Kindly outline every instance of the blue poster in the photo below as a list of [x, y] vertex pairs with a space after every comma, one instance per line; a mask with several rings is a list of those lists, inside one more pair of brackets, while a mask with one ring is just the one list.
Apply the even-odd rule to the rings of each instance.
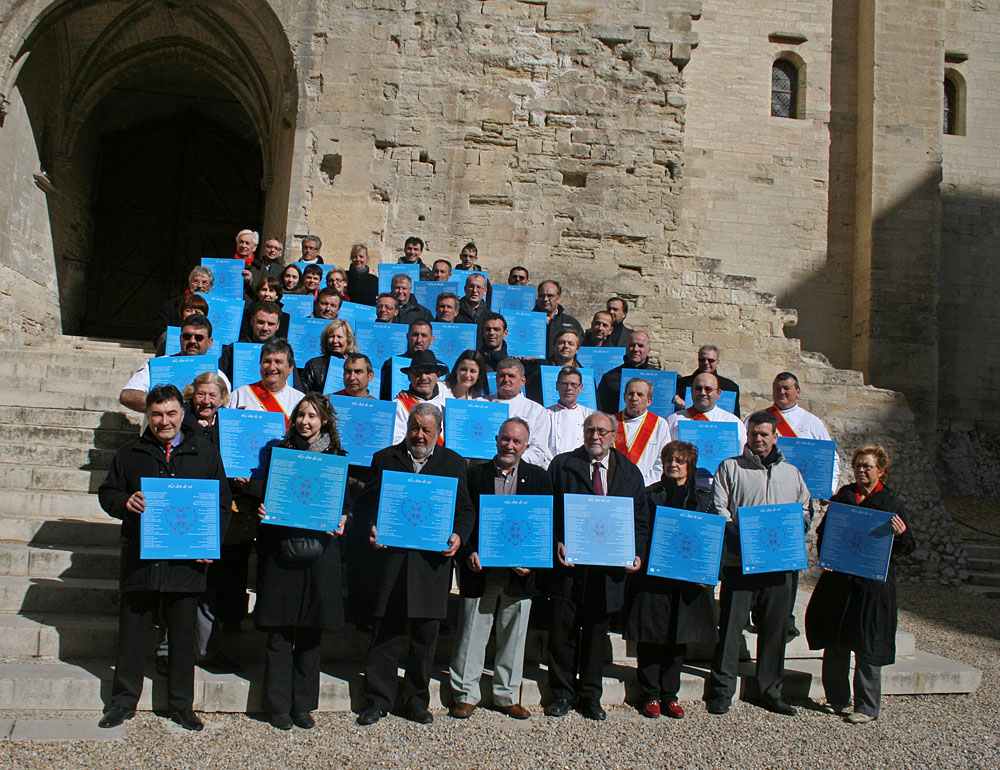
[[334, 269], [335, 265], [331, 264], [321, 264], [298, 261], [294, 263], [298, 266], [300, 270], [304, 272], [305, 268], [311, 264], [315, 264], [317, 267], [321, 268], [322, 272], [319, 288], [325, 288], [327, 284], [326, 281], [329, 272]]
[[510, 414], [508, 404], [448, 398], [445, 403], [445, 418], [444, 422], [445, 446], [467, 459], [491, 459], [496, 453], [496, 437], [503, 422], [509, 418]]
[[382, 264], [378, 265], [378, 293], [391, 293], [391, 281], [395, 274], [404, 273], [410, 276], [413, 285], [415, 285], [419, 280], [420, 265], [416, 263], [409, 264], [403, 263], [396, 263], [392, 264]]
[[[547, 365], [540, 365], [543, 406], [547, 408], [557, 403], [559, 396], [556, 386], [558, 373], [563, 367]], [[596, 388], [593, 369], [587, 368], [580, 368], [583, 386], [578, 396], [578, 404], [593, 409], [597, 410], [596, 397]]]
[[615, 566], [631, 566], [636, 556], [634, 530], [634, 503], [633, 498], [575, 494], [564, 494], [564, 523], [566, 555], [566, 563], [573, 564]]
[[290, 319], [295, 318], [307, 318], [314, 312], [314, 297], [310, 294], [286, 294], [282, 296], [281, 302], [283, 311], [289, 315]]
[[431, 325], [434, 338], [432, 349], [439, 360], [452, 370], [459, 356], [467, 350], [475, 350], [477, 346], [477, 337], [478, 325], [463, 323], [435, 323]]
[[546, 355], [546, 335], [547, 331], [546, 314], [541, 312], [508, 309], [502, 314], [508, 326], [508, 334], [506, 341], [509, 355], [513, 357], [534, 358], [544, 359]]
[[370, 467], [374, 453], [391, 445], [392, 441], [396, 409], [396, 403], [392, 401], [383, 401], [373, 398], [368, 399], [345, 396], [330, 396], [329, 400], [336, 413], [337, 424], [342, 446], [351, 465]]
[[653, 386], [652, 402], [648, 409], [664, 419], [676, 410], [673, 399], [676, 394], [677, 378], [677, 372], [648, 369], [633, 369], [625, 368], [622, 370], [619, 397], [619, 410], [624, 409], [624, 395], [628, 381], [634, 378], [641, 378], [650, 381]]
[[518, 567], [534, 569], [544, 569], [553, 567], [553, 498], [547, 495], [481, 495], [479, 502], [478, 535], [478, 553], [482, 567]]
[[400, 355], [407, 351], [407, 343], [406, 336], [408, 329], [406, 325], [374, 322], [359, 322], [358, 326], [354, 329], [358, 351], [368, 356], [377, 374], [378, 370], [385, 361], [395, 355]]
[[216, 298], [226, 298], [241, 299], [244, 294], [245, 281], [243, 275], [245, 264], [243, 259], [231, 258], [201, 258], [201, 265], [211, 270], [214, 278], [209, 300], [210, 309]]
[[718, 581], [726, 521], [725, 516], [660, 506], [656, 507], [647, 574], [656, 576], [714, 586]]
[[[736, 402], [736, 391], [723, 391], [721, 393], [717, 401], [716, 406], [724, 410], [735, 414]], [[684, 396], [686, 409], [693, 406], [690, 387], [686, 387]]]
[[505, 310], [515, 310], [532, 311], [536, 303], [536, 288], [532, 286], [514, 286], [503, 284], [494, 284], [492, 287], [491, 306], [497, 312], [503, 315]]
[[831, 501], [826, 514], [822, 547], [819, 557], [819, 565], [827, 569], [884, 582], [886, 581], [894, 538], [894, 531], [891, 525], [892, 513], [838, 503]]
[[836, 442], [832, 441], [780, 436], [778, 440], [778, 446], [787, 462], [799, 469], [812, 497], [827, 500], [833, 492], [833, 472]]
[[310, 359], [322, 355], [321, 343], [323, 331], [330, 322], [330, 319], [312, 318], [302, 318], [293, 316], [289, 319], [288, 340], [293, 349], [295, 359], [298, 366], [304, 365]]
[[391, 372], [390, 395], [394, 398], [400, 391], [409, 389], [409, 376], [402, 373], [402, 369], [410, 364], [411, 359], [403, 356], [392, 356]]
[[218, 369], [218, 355], [211, 353], [199, 356], [168, 356], [154, 357], [149, 360], [150, 390], [155, 386], [161, 384], [173, 384], [183, 393], [185, 387], [191, 383], [200, 373], [209, 372], [216, 373]]
[[331, 355], [328, 365], [323, 390], [324, 395], [338, 392], [344, 388], [344, 359]]
[[738, 507], [738, 521], [742, 558], [742, 574], [751, 574], [806, 569], [808, 565], [805, 540], [803, 509], [801, 502], [771, 505]]
[[338, 528], [342, 513], [347, 481], [348, 461], [346, 457], [323, 453], [280, 448], [274, 448], [271, 453], [265, 499], [266, 514], [262, 521], [289, 527], [332, 532]]
[[269, 448], [279, 443], [284, 437], [286, 432], [284, 415], [279, 413], [223, 408], [218, 411], [220, 451], [228, 478], [244, 478], [259, 477], [264, 475]]
[[145, 499], [145, 509], [140, 517], [140, 559], [220, 559], [220, 496], [219, 481], [215, 479], [141, 478], [141, 490]]
[[209, 309], [208, 318], [212, 324], [214, 344], [221, 346], [238, 340], [240, 335], [245, 307], [245, 303], [242, 298], [236, 299], [225, 297], [216, 297], [212, 296], [209, 300]]
[[168, 326], [166, 331], [165, 344], [165, 348], [164, 355], [169, 356], [179, 354], [181, 350], [180, 341], [181, 327], [175, 326]]
[[356, 331], [358, 322], [369, 322], [374, 323], [376, 318], [375, 307], [353, 302], [342, 302], [341, 306], [338, 312], [338, 318], [347, 321], [351, 327], [352, 331]]
[[460, 291], [458, 283], [454, 281], [416, 281], [412, 290], [417, 302], [422, 306], [430, 311], [432, 315], [436, 315], [436, 305], [438, 296], [442, 293], [447, 292], [453, 293], [460, 297], [463, 295], [464, 291]]
[[259, 343], [250, 343], [238, 342], [233, 344], [233, 373], [232, 386], [234, 391], [241, 386], [255, 383], [260, 380], [260, 352], [263, 346]]
[[[582, 366], [593, 368], [595, 379], [599, 384], [602, 377], [610, 370], [618, 366], [622, 365], [626, 351], [625, 347], [580, 347], [577, 353], [577, 359]], [[661, 416], [667, 416], [670, 412]]]
[[448, 540], [452, 534], [458, 482], [457, 478], [384, 470], [382, 476], [377, 525], [377, 538], [380, 545], [438, 552], [448, 549]]
[[713, 476], [722, 461], [740, 454], [740, 448], [738, 427], [737, 423], [694, 420], [681, 420], [677, 423], [679, 440], [693, 444], [698, 450], [697, 468]]

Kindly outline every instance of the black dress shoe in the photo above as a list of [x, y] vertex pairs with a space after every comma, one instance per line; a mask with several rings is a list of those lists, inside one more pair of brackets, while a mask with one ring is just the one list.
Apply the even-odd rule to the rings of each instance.
[[774, 713], [787, 716], [796, 716], [797, 710], [789, 704], [779, 698], [766, 698], [759, 699], [759, 705], [763, 708]]
[[302, 729], [311, 729], [315, 726], [315, 722], [310, 712], [297, 712], [292, 713], [291, 718], [295, 725]]
[[374, 705], [368, 707], [361, 712], [357, 719], [358, 724], [367, 726], [375, 724], [382, 718], [386, 716], [387, 712]]
[[433, 716], [430, 711], [425, 708], [419, 707], [408, 707], [404, 712], [407, 719], [420, 724], [431, 724], [433, 721]]
[[548, 704], [543, 711], [547, 716], [556, 717], [563, 717], [569, 713], [571, 706], [570, 702], [566, 699], [557, 699]]
[[135, 710], [122, 706], [112, 706], [102, 717], [98, 724], [99, 728], [113, 728], [119, 726], [125, 721], [131, 719], [135, 716]]
[[607, 719], [607, 715], [605, 711], [598, 702], [583, 702], [578, 705], [577, 709], [581, 716], [596, 721], [603, 721]]
[[167, 655], [155, 655], [155, 669], [158, 675], [164, 677], [168, 677], [169, 671], [169, 660]]
[[706, 705], [706, 709], [709, 714], [720, 715], [728, 713], [730, 709], [730, 701], [724, 699], [718, 698], [709, 700]]
[[201, 668], [224, 673], [241, 673], [242, 669], [241, 665], [222, 652], [218, 651], [205, 657], [199, 664]]
[[184, 709], [180, 710], [171, 710], [168, 715], [171, 720], [186, 730], [195, 731], [202, 731], [204, 724], [201, 719], [194, 713], [192, 709]]
[[293, 723], [291, 717], [287, 714], [271, 714], [269, 717], [269, 722], [274, 728], [285, 731], [291, 730]]

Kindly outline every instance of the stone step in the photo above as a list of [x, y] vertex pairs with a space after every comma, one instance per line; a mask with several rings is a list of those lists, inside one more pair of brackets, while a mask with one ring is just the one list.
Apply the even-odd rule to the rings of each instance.
[[[46, 710], [75, 710], [100, 711], [109, 694], [114, 671], [108, 661], [81, 661], [73, 663], [38, 660], [26, 662], [0, 664], [0, 710], [31, 710], [44, 702]], [[975, 692], [981, 682], [981, 673], [972, 667], [928, 653], [920, 653], [913, 658], [901, 660], [882, 669], [883, 695]], [[258, 665], [237, 674], [216, 674], [196, 668], [194, 709], [208, 712], [259, 712], [262, 668]], [[319, 712], [346, 712], [364, 707], [359, 666], [355, 664], [326, 664], [322, 667]], [[806, 660], [786, 667], [784, 694], [792, 702], [823, 697], [819, 660]], [[612, 705], [639, 700], [635, 669], [614, 665], [606, 670], [602, 703]], [[535, 709], [548, 698], [544, 667], [526, 667], [520, 702]], [[150, 662], [139, 705], [142, 710], [166, 708], [166, 680], [154, 674]], [[701, 666], [685, 666], [680, 694], [682, 702], [702, 700], [707, 671]], [[449, 706], [452, 701], [445, 666], [435, 666], [431, 682], [431, 709]], [[739, 696], [751, 697], [753, 693], [753, 665], [748, 663], [740, 666]], [[483, 705], [493, 701], [488, 676], [483, 677]]]
[[27, 444], [12, 444], [0, 445], [0, 463], [33, 467], [40, 466], [53, 466], [65, 469], [108, 469], [115, 452], [115, 449], [97, 449], [92, 447], [66, 446], [32, 442]]
[[75, 349], [52, 349], [28, 347], [4, 350], [4, 361], [11, 362], [41, 365], [78, 366], [109, 371], [116, 370], [115, 375], [119, 376], [124, 373], [136, 371], [151, 355], [140, 351], [123, 349], [102, 351]]
[[126, 409], [119, 405], [117, 411], [111, 412], [77, 409], [16, 406], [0, 406], [0, 427], [31, 428], [41, 428], [48, 427], [89, 431], [93, 436], [104, 432], [138, 434], [143, 415]]
[[109, 372], [103, 382], [98, 382], [65, 378], [55, 378], [41, 379], [30, 377], [8, 377], [3, 380], [4, 388], [29, 393], [47, 393], [89, 396], [94, 395], [103, 395], [108, 396], [113, 394], [116, 399], [119, 392], [127, 383], [131, 373], [118, 375]]
[[1000, 586], [982, 585], [978, 585], [967, 583], [965, 583], [960, 586], [960, 590], [970, 593], [978, 594], [990, 597], [1000, 597]]
[[0, 614], [0, 646], [6, 659], [26, 660], [35, 657], [45, 657], [67, 661], [93, 658], [98, 651], [106, 651], [110, 657], [116, 648], [117, 641], [118, 619], [116, 615], [97, 615], [93, 616], [51, 613], [32, 613], [31, 617], [13, 614]]
[[51, 337], [26, 343], [28, 347], [63, 349], [68, 348], [78, 349], [153, 350], [148, 343], [142, 341], [72, 335], [58, 335]]
[[964, 544], [969, 557], [974, 558], [996, 560], [1000, 560], [1000, 544], [990, 543], [965, 542]]
[[110, 429], [101, 428], [93, 429], [26, 424], [0, 424], [0, 455], [5, 454], [8, 448], [20, 442], [33, 446], [68, 447], [82, 449], [115, 450], [138, 435], [137, 428], [130, 425], [124, 428]]
[[[118, 395], [127, 380], [123, 380], [120, 384], [116, 383], [107, 387], [101, 392], [89, 394], [40, 391], [37, 386], [32, 390], [18, 390], [5, 383], [0, 391], [0, 403], [6, 406], [78, 410], [86, 410], [94, 412], [115, 414], [129, 411], [119, 403]], [[140, 418], [138, 413], [130, 412]]]
[[115, 579], [119, 574], [120, 548], [116, 545], [47, 545], [0, 541], [0, 574], [9, 576], [78, 578]]
[[[90, 544], [95, 542], [87, 538], [86, 530], [96, 525], [109, 525], [118, 523], [100, 509], [97, 495], [84, 492], [36, 491], [21, 489], [5, 489], [0, 494], [0, 540], [34, 541], [42, 535], [40, 542], [53, 543], [77, 543]], [[72, 531], [73, 537], [53, 540], [52, 533]], [[70, 519], [70, 523], [64, 526], [63, 519]], [[96, 542], [101, 543], [108, 542], [102, 538]]]
[[[15, 356], [14, 360], [7, 359], [0, 363], [0, 374], [5, 382], [35, 380], [44, 380], [65, 381], [72, 380], [87, 383], [92, 390], [106, 389], [110, 384], [118, 381], [127, 370], [122, 368], [117, 369], [87, 365], [70, 365], [63, 363], [42, 363], [17, 361]], [[143, 364], [140, 360], [137, 367], [128, 371], [129, 375]], [[40, 389], [45, 389], [45, 383], [41, 382]]]
[[107, 469], [78, 470], [55, 466], [34, 466], [4, 462], [0, 462], [0, 490], [12, 489], [61, 492], [96, 492], [107, 474]]
[[1000, 572], [976, 571], [969, 570], [968, 584], [976, 586], [983, 586], [996, 587], [1000, 588]]
[[974, 558], [970, 557], [967, 561], [967, 568], [969, 571], [1000, 572], [1000, 559], [980, 558]]
[[118, 581], [105, 579], [58, 578], [30, 578], [22, 576], [0, 576], [0, 613], [20, 613], [30, 617], [36, 613], [59, 613], [93, 615], [108, 615], [118, 613]]

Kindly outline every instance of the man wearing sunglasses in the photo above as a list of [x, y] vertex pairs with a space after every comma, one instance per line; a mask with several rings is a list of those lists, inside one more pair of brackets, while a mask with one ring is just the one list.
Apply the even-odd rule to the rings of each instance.
[[[181, 331], [181, 351], [175, 355], [185, 356], [204, 355], [211, 349], [213, 343], [211, 322], [203, 315], [196, 313], [187, 316], [182, 322]], [[119, 399], [121, 404], [137, 412], [146, 413], [146, 396], [150, 389], [150, 379], [149, 362], [147, 361], [132, 377], [121, 391]], [[231, 390], [230, 380], [221, 370], [217, 370], [219, 375], [225, 380], [227, 387]]]
[[682, 411], [685, 407], [685, 394], [687, 389], [691, 388], [693, 380], [701, 373], [707, 373], [715, 375], [718, 381], [720, 392], [730, 391], [735, 393], [735, 405], [731, 412], [740, 418], [740, 389], [738, 384], [732, 380], [718, 374], [717, 370], [720, 362], [720, 353], [717, 346], [708, 343], [699, 348], [697, 356], [698, 364], [696, 371], [690, 375], [678, 378], [677, 394], [674, 399], [675, 408]]

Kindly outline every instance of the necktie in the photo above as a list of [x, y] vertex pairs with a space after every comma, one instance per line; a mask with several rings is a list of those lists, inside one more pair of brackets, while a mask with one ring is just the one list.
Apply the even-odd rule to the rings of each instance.
[[169, 462], [173, 447], [173, 444], [167, 444], [165, 448], [165, 452], [166, 460]]
[[601, 464], [598, 462], [593, 462], [593, 481], [594, 493], [597, 495], [605, 495], [604, 487], [601, 476]]

